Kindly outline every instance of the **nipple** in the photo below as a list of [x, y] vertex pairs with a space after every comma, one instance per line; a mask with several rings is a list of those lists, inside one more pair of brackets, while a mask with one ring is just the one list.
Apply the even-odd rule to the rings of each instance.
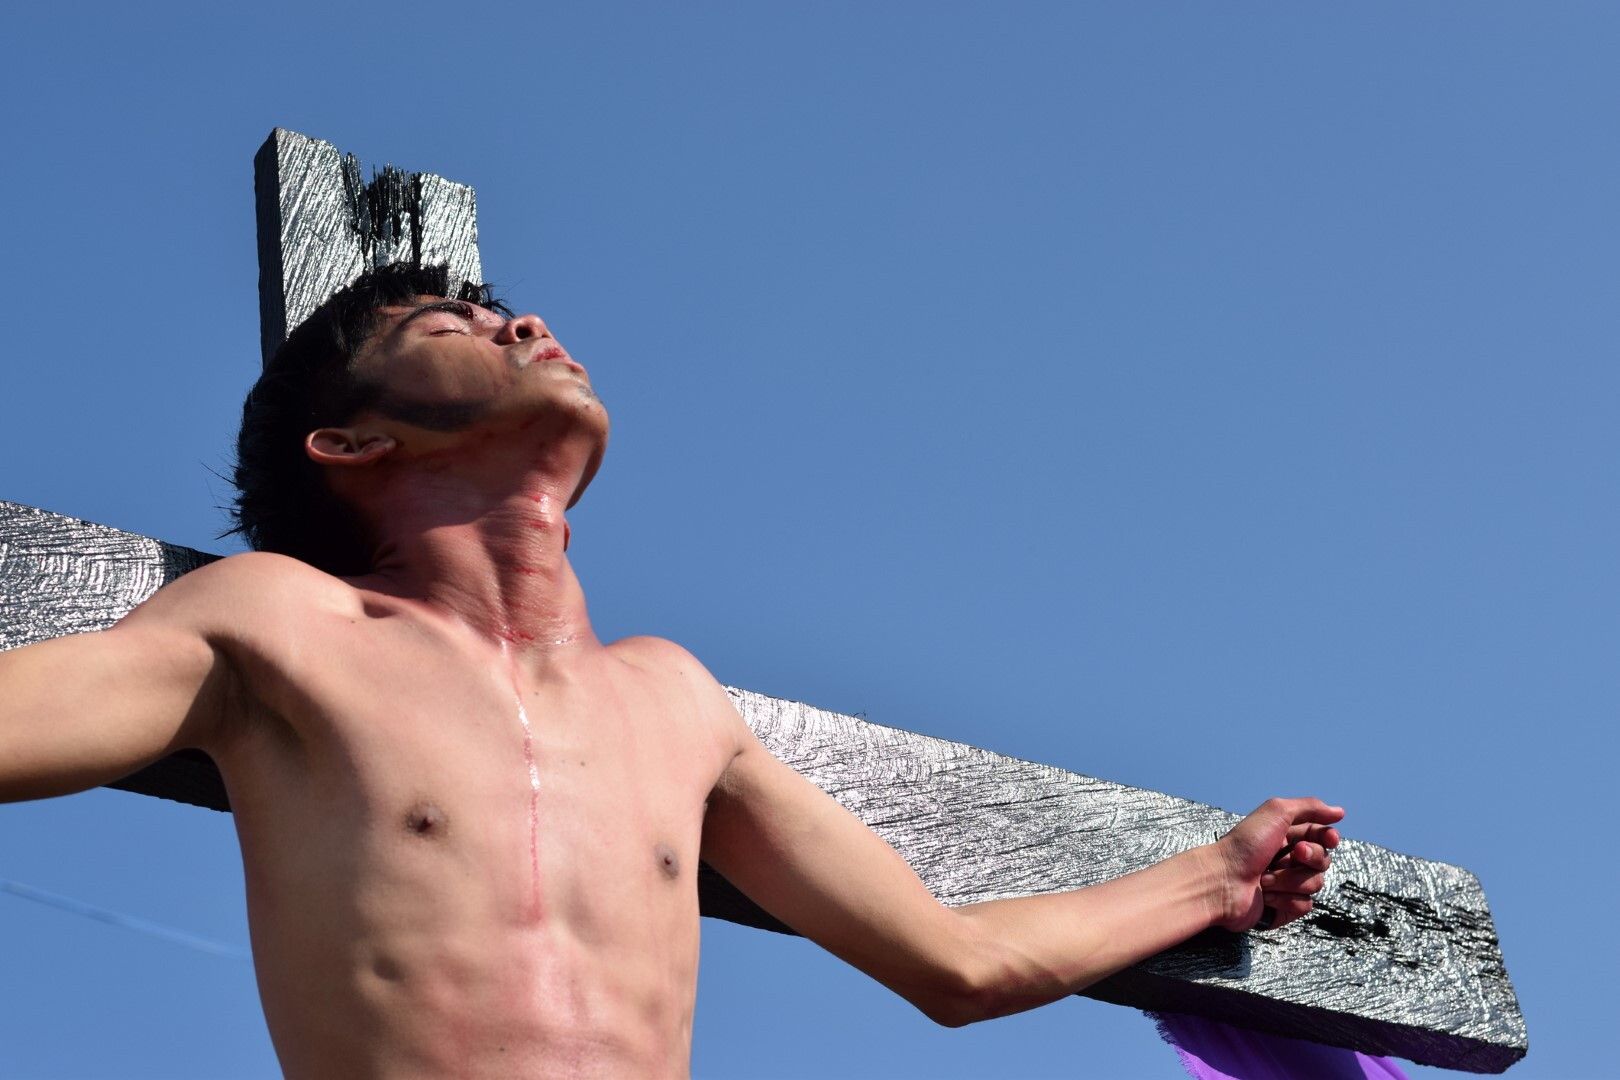
[[410, 833], [426, 838], [432, 838], [442, 835], [447, 830], [448, 816], [433, 803], [424, 801], [414, 805], [405, 815], [405, 826]]
[[660, 843], [655, 846], [655, 855], [659, 868], [667, 878], [674, 879], [679, 876], [679, 861], [674, 851], [666, 844]]

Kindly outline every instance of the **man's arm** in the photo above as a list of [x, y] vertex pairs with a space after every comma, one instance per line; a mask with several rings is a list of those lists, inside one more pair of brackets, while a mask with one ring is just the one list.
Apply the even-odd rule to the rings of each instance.
[[900, 856], [837, 802], [776, 759], [755, 739], [715, 687], [738, 729], [738, 750], [711, 796], [704, 832], [703, 858], [759, 905], [790, 926], [896, 991], [937, 1022], [953, 1026], [1026, 1009], [1057, 999], [1214, 926], [1247, 930], [1271, 907], [1278, 926], [1306, 913], [1339, 837], [1331, 827], [1343, 812], [1313, 799], [1269, 801], [1219, 842], [1186, 852], [1147, 869], [1084, 890], [949, 908], [938, 903]]
[[242, 571], [228, 560], [198, 570], [162, 589], [109, 630], [59, 638], [0, 653], [0, 802], [33, 799], [77, 792], [118, 779], [180, 748], [208, 748], [215, 738], [236, 680], [229, 664], [213, 640], [211, 615]]

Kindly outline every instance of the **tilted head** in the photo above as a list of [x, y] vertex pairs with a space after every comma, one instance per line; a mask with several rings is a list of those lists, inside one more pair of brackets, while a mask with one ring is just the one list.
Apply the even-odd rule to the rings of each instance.
[[472, 429], [512, 415], [515, 410], [544, 408], [544, 394], [561, 400], [564, 380], [573, 398], [589, 398], [599, 430], [572, 499], [576, 500], [599, 466], [607, 423], [584, 375], [535, 316], [516, 317], [491, 296], [489, 287], [449, 281], [446, 268], [397, 265], [371, 271], [332, 297], [294, 331], [272, 357], [244, 403], [234, 476], [238, 493], [233, 512], [235, 528], [254, 548], [290, 555], [334, 574], [355, 575], [370, 569], [371, 546], [362, 519], [348, 502], [334, 494], [327, 464], [344, 456], [368, 464], [377, 453], [342, 454], [344, 437], [378, 430], [421, 432], [423, 438]]

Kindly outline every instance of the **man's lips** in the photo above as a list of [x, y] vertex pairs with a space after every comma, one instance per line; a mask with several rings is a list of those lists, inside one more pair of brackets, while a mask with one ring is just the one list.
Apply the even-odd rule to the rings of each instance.
[[585, 368], [570, 357], [566, 351], [557, 345], [547, 345], [538, 349], [528, 360], [528, 364], [559, 363], [566, 365], [576, 373], [585, 374]]

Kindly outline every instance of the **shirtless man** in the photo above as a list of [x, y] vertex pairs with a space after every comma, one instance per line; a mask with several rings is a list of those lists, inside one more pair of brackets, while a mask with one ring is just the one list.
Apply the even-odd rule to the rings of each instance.
[[1322, 883], [1343, 811], [1314, 799], [1269, 800], [1222, 840], [1089, 890], [949, 909], [937, 903], [894, 850], [758, 744], [711, 675], [678, 645], [649, 637], [599, 643], [568, 560], [565, 514], [600, 466], [609, 423], [585, 373], [533, 314], [514, 318], [479, 289], [450, 287], [441, 271], [394, 269], [367, 276], [295, 331], [248, 398], [239, 450], [239, 525], [260, 550], [212, 563], [163, 589], [112, 629], [0, 653], [0, 800], [34, 799], [100, 786], [185, 746], [207, 751], [223, 773], [239, 834], [258, 983], [279, 1062], [289, 1077], [669, 1077], [687, 1074], [698, 959], [697, 865], [704, 859], [769, 912], [950, 1026], [1002, 1015], [1056, 999], [1214, 925], [1237, 931], [1303, 916]]

